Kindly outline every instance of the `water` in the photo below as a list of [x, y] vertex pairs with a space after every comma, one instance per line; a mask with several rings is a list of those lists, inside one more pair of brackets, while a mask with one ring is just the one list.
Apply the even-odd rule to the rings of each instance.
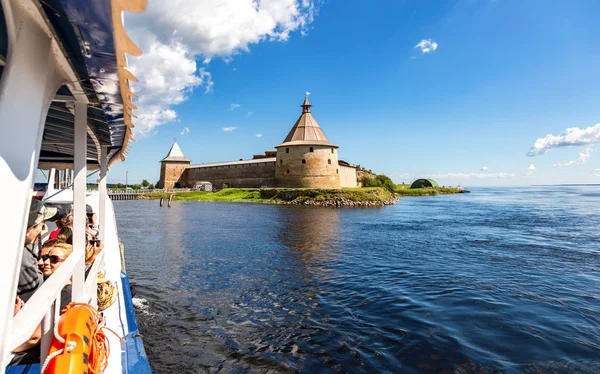
[[137, 285], [136, 307], [138, 320], [152, 368], [157, 373], [245, 372], [460, 373], [600, 373], [600, 186], [561, 187], [475, 188], [471, 194], [401, 199], [397, 206], [366, 209], [338, 209], [254, 204], [174, 202], [172, 208], [159, 208], [157, 201], [115, 202], [119, 232], [126, 249], [126, 264], [131, 281]]

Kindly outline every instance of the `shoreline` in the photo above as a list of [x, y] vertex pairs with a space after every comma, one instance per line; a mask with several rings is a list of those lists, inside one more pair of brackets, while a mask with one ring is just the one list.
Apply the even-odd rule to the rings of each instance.
[[382, 188], [375, 187], [367, 188], [319, 189], [267, 188], [263, 189], [255, 188], [230, 188], [221, 190], [217, 192], [198, 191], [174, 193], [156, 192], [140, 195], [137, 199], [149, 200], [168, 199], [172, 194], [175, 201], [244, 202], [289, 205], [299, 205], [333, 207], [381, 207], [396, 204], [400, 197]]
[[156, 200], [163, 199], [168, 200], [172, 194], [174, 201], [235, 202], [292, 205], [297, 205], [331, 207], [380, 207], [397, 204], [401, 197], [412, 197], [435, 196], [447, 194], [467, 193], [471, 191], [455, 188], [423, 188], [419, 189], [397, 188], [393, 193], [381, 187], [361, 187], [359, 188], [325, 189], [295, 188], [228, 188], [216, 192], [208, 191], [170, 192], [152, 192], [137, 196], [138, 200]]

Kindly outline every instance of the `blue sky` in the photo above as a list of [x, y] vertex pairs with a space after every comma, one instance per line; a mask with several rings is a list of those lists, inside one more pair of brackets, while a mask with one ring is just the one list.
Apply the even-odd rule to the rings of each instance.
[[[353, 0], [317, 2], [286, 0], [287, 8], [278, 10], [272, 1], [262, 1], [260, 10], [249, 5], [245, 10], [227, 0], [209, 2], [201, 6], [190, 0], [177, 0], [181, 14], [153, 0], [145, 14], [126, 17], [133, 38], [148, 55], [129, 61], [140, 82], [135, 90], [150, 99], [139, 103], [136, 139], [125, 162], [114, 165], [109, 177], [110, 182], [124, 181], [128, 169], [130, 183], [144, 180], [158, 181], [160, 162], [176, 137], [185, 155], [197, 163], [246, 159], [280, 144], [298, 118], [305, 91], [309, 91], [313, 114], [331, 141], [338, 145], [340, 158], [388, 175], [398, 183], [429, 175], [446, 185], [517, 185], [570, 183], [600, 183], [600, 162], [593, 145], [600, 140], [600, 101], [598, 65], [600, 58], [599, 1], [512, 1], [357, 1]], [[214, 9], [215, 18], [183, 17], [196, 11], [209, 15]], [[437, 45], [425, 53], [415, 46], [422, 41]], [[536, 155], [526, 156], [539, 138]], [[579, 129], [565, 134], [568, 128]], [[550, 133], [557, 137], [544, 139]]]

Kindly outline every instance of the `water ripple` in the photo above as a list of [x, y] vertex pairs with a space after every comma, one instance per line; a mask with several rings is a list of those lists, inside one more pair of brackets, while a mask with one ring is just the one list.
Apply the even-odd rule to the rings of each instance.
[[433, 373], [600, 373], [600, 232], [599, 186], [583, 187], [480, 188], [467, 195], [402, 199], [398, 205], [381, 209], [331, 209], [244, 204], [177, 202], [168, 210], [151, 201], [114, 202], [131, 281], [137, 285], [138, 297], [134, 299], [138, 320], [152, 368], [156, 372], [207, 373], [372, 372]]

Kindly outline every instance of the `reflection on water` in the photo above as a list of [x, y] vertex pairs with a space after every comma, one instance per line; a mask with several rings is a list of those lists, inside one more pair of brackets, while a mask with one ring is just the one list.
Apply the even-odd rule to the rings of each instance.
[[276, 240], [282, 245], [282, 249], [293, 258], [298, 261], [300, 265], [309, 263], [308, 267], [314, 270], [320, 268], [322, 264], [333, 260], [339, 251], [340, 239], [340, 211], [336, 209], [319, 208], [309, 207], [290, 207], [281, 211], [282, 215], [286, 218], [281, 220], [281, 224], [277, 230]]
[[120, 235], [126, 247], [127, 268], [132, 281], [138, 285], [137, 315], [154, 372], [380, 372], [471, 373], [520, 372], [543, 373], [600, 372], [600, 251], [598, 247], [600, 216], [599, 188], [538, 188], [526, 189], [479, 189], [468, 195], [402, 199], [398, 205], [381, 209], [337, 209], [249, 204], [174, 202], [172, 208], [159, 208], [156, 201], [115, 202]]

